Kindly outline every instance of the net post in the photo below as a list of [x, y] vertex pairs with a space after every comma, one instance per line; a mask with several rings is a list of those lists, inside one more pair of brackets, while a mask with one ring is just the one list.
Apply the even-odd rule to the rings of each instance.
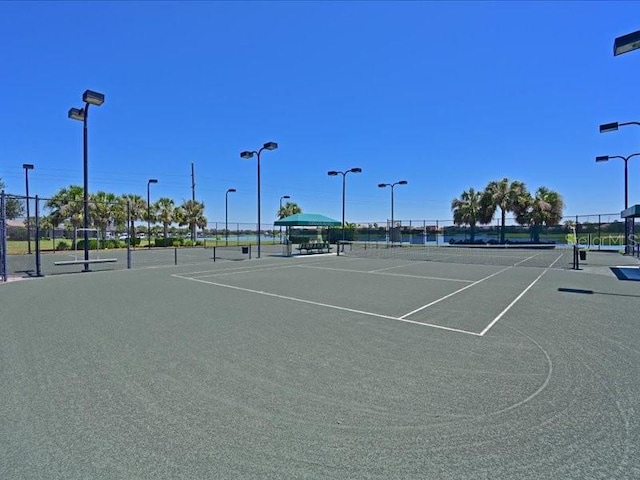
[[130, 226], [130, 217], [131, 213], [130, 208], [130, 200], [127, 200], [126, 211], [126, 229], [128, 233], [127, 236], [126, 256], [127, 258], [127, 269], [131, 269], [131, 242], [132, 242]]
[[39, 203], [39, 198], [37, 194], [35, 197], [35, 252], [36, 274], [37, 277], [42, 277], [41, 264], [41, 254], [40, 231]]
[[[177, 266], [178, 264], [178, 260], [177, 247], [174, 247], [174, 265]], [[214, 260], [215, 258], [215, 246], [214, 248]]]
[[217, 245], [214, 245], [213, 248], [213, 260], [215, 263], [216, 259], [216, 251]]
[[6, 235], [6, 196], [3, 189], [0, 193], [0, 276], [3, 282], [7, 282], [7, 261], [6, 254], [7, 250]]

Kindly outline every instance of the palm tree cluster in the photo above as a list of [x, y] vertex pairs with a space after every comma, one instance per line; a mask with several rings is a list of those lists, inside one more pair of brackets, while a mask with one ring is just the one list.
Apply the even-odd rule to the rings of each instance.
[[475, 232], [477, 224], [487, 224], [492, 221], [497, 210], [500, 210], [501, 218], [500, 243], [505, 243], [505, 224], [507, 212], [512, 212], [517, 223], [531, 227], [532, 241], [539, 242], [539, 235], [540, 227], [544, 225], [556, 225], [561, 221], [564, 204], [560, 194], [546, 187], [539, 187], [533, 196], [522, 181], [510, 181], [507, 177], [501, 180], [491, 181], [481, 192], [471, 188], [452, 200], [451, 207], [456, 225], [469, 225], [471, 242], [475, 241]]
[[[207, 221], [204, 215], [204, 203], [192, 200], [187, 200], [177, 207], [172, 199], [164, 197], [150, 205], [139, 195], [133, 194], [117, 195], [102, 191], [89, 195], [89, 223], [91, 227], [99, 230], [104, 239], [109, 228], [121, 231], [128, 230], [130, 237], [135, 239], [136, 231], [135, 221], [161, 222], [163, 226], [163, 235], [166, 242], [171, 224], [176, 223], [180, 226], [188, 226], [193, 239], [195, 239], [195, 228], [205, 228]], [[83, 208], [83, 188], [74, 184], [60, 190], [44, 204], [51, 213], [40, 220], [53, 229], [62, 224], [68, 225], [72, 228], [79, 228], [84, 225]], [[127, 204], [129, 214], [127, 219]]]

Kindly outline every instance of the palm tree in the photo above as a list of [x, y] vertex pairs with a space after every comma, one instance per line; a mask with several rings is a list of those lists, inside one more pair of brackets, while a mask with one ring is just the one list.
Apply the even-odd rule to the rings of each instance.
[[111, 193], [107, 193], [103, 191], [100, 191], [95, 194], [90, 195], [90, 202], [89, 206], [92, 218], [96, 226], [99, 230], [103, 239], [106, 237], [106, 232], [110, 224], [115, 223], [114, 213], [118, 200], [115, 194]]
[[451, 208], [453, 212], [454, 224], [459, 225], [469, 225], [470, 229], [470, 241], [473, 243], [475, 239], [475, 229], [477, 222], [482, 224], [491, 222], [491, 216], [482, 201], [483, 197], [483, 192], [475, 191], [472, 187], [468, 190], [463, 192], [459, 198], [456, 198], [451, 201]]
[[278, 220], [295, 214], [302, 213], [302, 209], [294, 202], [288, 202], [278, 210], [277, 214]]
[[500, 207], [501, 213], [501, 220], [500, 243], [505, 243], [505, 224], [507, 211], [515, 211], [522, 200], [528, 193], [525, 184], [519, 181], [509, 181], [507, 177], [501, 180], [490, 182], [485, 189], [483, 196], [482, 203], [492, 219], [496, 209]]
[[124, 210], [126, 213], [126, 205], [129, 204], [129, 239], [131, 245], [136, 245], [136, 240], [135, 221], [142, 220], [142, 215], [146, 213], [146, 201], [144, 201], [140, 195], [134, 194], [127, 194], [120, 197], [124, 205]]
[[52, 210], [50, 214], [52, 220], [56, 226], [61, 223], [69, 223], [73, 229], [81, 228], [84, 224], [84, 207], [83, 188], [76, 185], [70, 185], [69, 187], [60, 189], [54, 196], [45, 203], [45, 207]]
[[[24, 209], [24, 204], [17, 198], [10, 196], [5, 196], [5, 210], [7, 219], [14, 219], [23, 215]], [[3, 191], [5, 187], [4, 182], [0, 178], [0, 191]]]
[[154, 204], [154, 208], [157, 213], [157, 220], [161, 222], [163, 226], [164, 245], [166, 246], [167, 242], [168, 232], [169, 227], [175, 219], [175, 204], [173, 200], [166, 197], [162, 197]]
[[176, 219], [180, 226], [188, 225], [193, 241], [196, 239], [196, 226], [202, 229], [206, 227], [207, 220], [204, 216], [204, 210], [205, 206], [204, 203], [192, 200], [187, 200], [180, 206], [176, 215]]
[[521, 197], [519, 203], [515, 206], [516, 220], [522, 224], [531, 226], [532, 240], [539, 243], [539, 230], [542, 225], [551, 226], [558, 225], [562, 218], [562, 214], [564, 206], [562, 198], [560, 194], [545, 187], [539, 187], [533, 197], [529, 194]]

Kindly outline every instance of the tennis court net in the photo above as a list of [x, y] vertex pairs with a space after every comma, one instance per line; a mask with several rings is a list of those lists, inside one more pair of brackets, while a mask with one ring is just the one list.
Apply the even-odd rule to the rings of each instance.
[[510, 244], [500, 245], [422, 245], [379, 242], [341, 241], [338, 246], [338, 256], [439, 262], [450, 263], [504, 266], [527, 266], [532, 267], [569, 269], [573, 267], [573, 248], [569, 246], [552, 244], [536, 245]]

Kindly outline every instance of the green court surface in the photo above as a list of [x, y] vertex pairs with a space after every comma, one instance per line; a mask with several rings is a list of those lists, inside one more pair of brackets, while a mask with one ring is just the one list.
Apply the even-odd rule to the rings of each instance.
[[290, 258], [271, 256], [244, 261], [205, 261], [176, 266], [151, 264], [144, 268], [48, 276], [0, 284], [0, 409], [0, 479], [235, 479], [640, 479], [640, 374], [640, 282], [618, 280], [610, 267], [639, 265], [637, 259], [613, 253], [589, 253], [580, 270], [550, 267], [470, 264], [390, 258], [308, 255]]

